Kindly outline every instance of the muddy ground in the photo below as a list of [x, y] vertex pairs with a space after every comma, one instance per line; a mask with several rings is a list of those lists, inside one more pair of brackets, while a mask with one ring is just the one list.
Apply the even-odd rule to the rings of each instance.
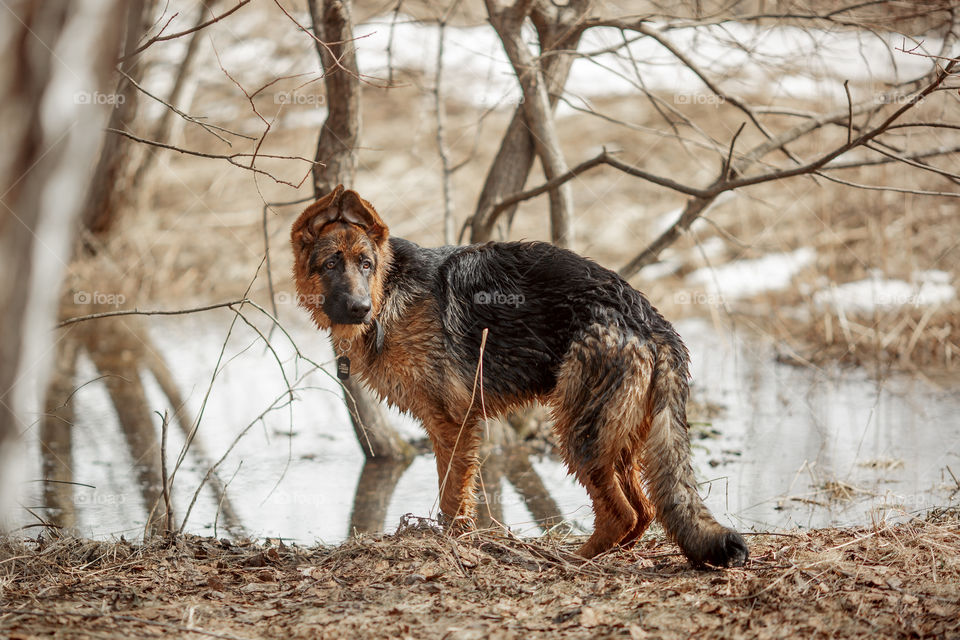
[[77, 540], [4, 540], [0, 546], [0, 636], [10, 638], [117, 638], [162, 636], [232, 638], [382, 637], [387, 638], [742, 638], [958, 637], [960, 631], [960, 515], [955, 510], [905, 524], [749, 536], [752, 556], [746, 567], [722, 570], [693, 570], [672, 543], [650, 534], [633, 550], [620, 550], [582, 565], [572, 554], [579, 540], [558, 538], [521, 540], [502, 532], [479, 532], [457, 539], [438, 533], [429, 521], [408, 520], [395, 535], [355, 538], [338, 547], [305, 548], [274, 543], [242, 544], [190, 536], [138, 545]]

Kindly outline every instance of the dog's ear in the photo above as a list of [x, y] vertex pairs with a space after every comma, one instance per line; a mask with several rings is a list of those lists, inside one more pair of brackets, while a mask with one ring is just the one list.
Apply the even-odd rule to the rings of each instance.
[[295, 247], [302, 248], [311, 244], [319, 237], [321, 229], [327, 224], [340, 221], [361, 227], [372, 241], [380, 247], [387, 239], [390, 232], [371, 204], [361, 198], [354, 190], [345, 191], [343, 185], [338, 185], [334, 190], [306, 208], [292, 227], [291, 239]]
[[349, 190], [344, 192], [340, 202], [340, 216], [343, 221], [362, 227], [370, 239], [380, 247], [388, 238], [389, 230], [370, 203], [362, 198], [354, 191]]
[[320, 229], [326, 224], [335, 220], [340, 217], [340, 202], [344, 189], [343, 185], [338, 185], [335, 189], [306, 208], [297, 219], [292, 228], [291, 238], [295, 246], [305, 246], [314, 242], [319, 235]]

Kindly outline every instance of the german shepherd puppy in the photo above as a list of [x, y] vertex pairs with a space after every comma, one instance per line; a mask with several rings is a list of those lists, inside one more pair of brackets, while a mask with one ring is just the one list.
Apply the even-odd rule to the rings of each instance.
[[[536, 399], [551, 407], [555, 431], [567, 467], [588, 490], [595, 513], [595, 531], [578, 552], [586, 558], [637, 540], [656, 516], [693, 565], [741, 565], [749, 555], [743, 537], [714, 520], [698, 494], [691, 466], [685, 407], [688, 394], [688, 353], [677, 333], [644, 296], [616, 274], [572, 252], [541, 242], [493, 242], [477, 245], [424, 248], [404, 239], [388, 237], [388, 229], [370, 203], [341, 185], [305, 210], [291, 227], [295, 279], [301, 305], [308, 310], [319, 329], [329, 329], [341, 372], [348, 367], [382, 398], [421, 419], [435, 450], [440, 483], [440, 509], [452, 522], [470, 522], [475, 510], [474, 488], [483, 415], [501, 415]], [[483, 408], [475, 388], [483, 329], [489, 329], [482, 355]]]

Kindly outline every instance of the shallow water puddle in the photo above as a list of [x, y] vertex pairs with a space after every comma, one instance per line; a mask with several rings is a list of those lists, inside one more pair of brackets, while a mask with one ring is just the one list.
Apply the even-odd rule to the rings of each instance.
[[[242, 322], [235, 325], [212, 386], [210, 381], [232, 318], [225, 312], [219, 316], [183, 316], [112, 324], [110, 336], [99, 336], [93, 322], [74, 338], [81, 348], [71, 388], [87, 382], [70, 396], [72, 442], [56, 451], [39, 423], [26, 434], [28, 470], [22, 503], [42, 518], [61, 523], [87, 537], [141, 536], [158, 487], [144, 487], [143, 465], [134, 467], [132, 438], [120, 429], [120, 420], [152, 420], [158, 443], [163, 410], [168, 411], [168, 473], [175, 467], [184, 438], [174, 419], [163, 362], [192, 417], [203, 411], [195, 445], [173, 479], [172, 506], [178, 524], [190, 510], [185, 531], [204, 535], [237, 533], [305, 542], [337, 543], [354, 530], [393, 530], [405, 514], [436, 516], [437, 480], [433, 457], [422, 454], [407, 467], [365, 463], [334, 379], [299, 358], [281, 330], [272, 332], [273, 352]], [[960, 399], [955, 388], [941, 389], [917, 378], [897, 377], [878, 382], [858, 370], [828, 373], [776, 363], [773, 344], [714, 329], [702, 320], [677, 324], [692, 353], [693, 400], [718, 409], [706, 424], [694, 424], [694, 461], [708, 504], [721, 521], [746, 531], [856, 524], [959, 503], [960, 485], [951, 474], [960, 474]], [[593, 519], [585, 491], [566, 474], [562, 464], [548, 456], [491, 456], [485, 468], [485, 484], [501, 488], [490, 500], [489, 513], [521, 533], [537, 533], [537, 520], [561, 515], [576, 532], [589, 531]], [[332, 354], [325, 338], [285, 311], [285, 325], [303, 354], [329, 368]], [[410, 417], [392, 416], [405, 437], [423, 438], [421, 428]], [[211, 463], [223, 458], [215, 479], [194, 496]], [[134, 386], [138, 367], [143, 380], [143, 395], [122, 391]], [[38, 522], [25, 509], [18, 519], [25, 525]], [[113, 349], [110, 360], [97, 355], [98, 345]], [[117, 332], [131, 334], [118, 345]], [[155, 448], [147, 458], [160, 459]]]

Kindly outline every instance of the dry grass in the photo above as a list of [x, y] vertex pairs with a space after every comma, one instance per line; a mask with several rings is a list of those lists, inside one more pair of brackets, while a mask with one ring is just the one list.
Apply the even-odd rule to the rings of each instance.
[[[942, 307], [924, 308], [906, 307], [867, 314], [838, 314], [832, 311], [822, 311], [806, 321], [789, 321], [778, 327], [779, 336], [795, 346], [794, 354], [801, 354], [801, 361], [822, 364], [836, 362], [864, 366], [870, 369], [917, 371], [921, 370], [935, 374], [955, 371], [960, 365], [960, 303], [955, 302]], [[784, 355], [785, 362], [793, 360], [794, 355]]]
[[432, 637], [465, 638], [560, 637], [763, 638], [942, 637], [960, 634], [960, 520], [954, 511], [905, 524], [751, 537], [752, 559], [744, 568], [709, 572], [691, 570], [672, 544], [649, 536], [637, 547], [581, 564], [572, 554], [576, 539], [523, 540], [489, 530], [454, 539], [437, 532], [429, 521], [407, 522], [396, 535], [353, 539], [336, 548], [304, 548], [273, 544], [232, 544], [214, 539], [190, 537], [151, 542], [141, 546], [70, 539], [53, 541], [4, 540], [0, 545], [0, 633], [13, 639], [45, 636], [114, 638], [159, 636], [171, 632], [218, 637]]

